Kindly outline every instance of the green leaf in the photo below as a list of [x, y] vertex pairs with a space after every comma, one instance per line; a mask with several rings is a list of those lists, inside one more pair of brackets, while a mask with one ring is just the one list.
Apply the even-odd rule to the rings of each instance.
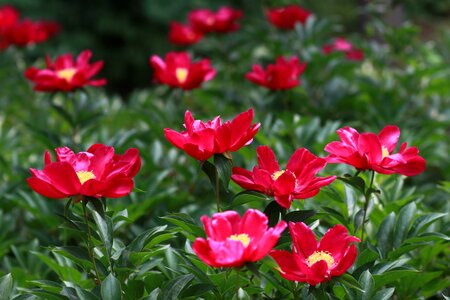
[[283, 208], [274, 200], [267, 205], [264, 211], [264, 213], [268, 218], [269, 222], [269, 226], [272, 227], [276, 225], [279, 221], [280, 219], [280, 215]]
[[161, 287], [163, 284], [167, 279], [162, 273], [155, 271], [148, 271], [150, 272], [146, 272], [146, 276], [144, 279], [145, 284], [145, 288], [148, 293], [150, 293], [159, 287]]
[[0, 300], [8, 300], [10, 299], [12, 295], [13, 285], [13, 279], [11, 273], [10, 273], [0, 278]]
[[309, 218], [315, 215], [317, 211], [313, 210], [300, 210], [298, 211], [294, 211], [289, 213], [284, 216], [283, 220], [287, 222], [304, 222]]
[[337, 177], [337, 178], [345, 183], [350, 185], [354, 187], [359, 190], [363, 195], [365, 192], [365, 181], [361, 178], [357, 176], [352, 176], [348, 174], [345, 174], [344, 177], [340, 176]]
[[378, 290], [382, 287], [395, 282], [402, 279], [402, 278], [412, 276], [416, 276], [419, 272], [415, 270], [394, 270], [392, 271], [384, 272], [384, 273], [377, 275], [373, 275], [373, 277], [375, 281], [375, 289]]
[[332, 208], [328, 207], [322, 207], [323, 211], [324, 210], [330, 215], [338, 220], [341, 224], [345, 224], [346, 225], [348, 223], [345, 217], [338, 211]]
[[192, 217], [186, 214], [182, 213], [174, 213], [161, 217], [161, 218], [171, 223], [176, 225], [196, 237], [204, 236], [204, 230], [199, 226], [197, 224], [192, 218]]
[[145, 286], [144, 282], [140, 280], [129, 280], [124, 288], [124, 289], [126, 297], [127, 300], [135, 300], [139, 299], [143, 296], [144, 292]]
[[233, 297], [232, 299], [235, 300], [249, 300], [251, 299], [247, 292], [241, 288], [239, 288], [237, 292]]
[[375, 291], [375, 283], [373, 278], [369, 270], [365, 270], [361, 275], [359, 279], [359, 282], [364, 292], [358, 291], [357, 295], [357, 299], [362, 300], [368, 300], [372, 299], [372, 296]]
[[113, 241], [112, 232], [112, 228], [113, 228], [111, 220], [109, 216], [105, 215], [104, 218], [95, 210], [92, 211], [92, 212], [94, 220], [97, 226], [99, 233], [101, 239], [104, 244], [108, 254], [109, 257], [111, 252], [112, 246], [112, 239]]
[[194, 284], [184, 289], [184, 290], [181, 295], [181, 298], [190, 297], [196, 297], [196, 298], [206, 293], [207, 292], [214, 290], [216, 288], [215, 285], [207, 283], [200, 283], [198, 284]]
[[261, 193], [256, 191], [248, 190], [244, 190], [233, 197], [231, 208], [237, 207], [252, 202], [264, 202], [272, 199]]
[[360, 292], [364, 293], [364, 291], [361, 286], [360, 283], [351, 275], [346, 273], [337, 278], [337, 279], [342, 285], [347, 286]]
[[213, 188], [215, 189], [216, 181], [216, 170], [215, 165], [206, 160], [202, 162], [201, 163], [201, 168], [203, 172], [207, 175]]
[[111, 273], [103, 280], [103, 281], [101, 285], [101, 291], [102, 299], [115, 300], [121, 300], [122, 296], [121, 295], [121, 288], [119, 280]]
[[76, 293], [80, 300], [99, 300], [99, 298], [94, 294], [86, 290], [82, 289], [79, 287], [75, 287]]
[[214, 164], [220, 179], [222, 181], [224, 189], [228, 191], [229, 182], [231, 178], [232, 170], [232, 161], [223, 155], [221, 154], [217, 154], [215, 155], [214, 156]]
[[395, 288], [388, 288], [377, 292], [374, 296], [372, 300], [387, 300], [391, 299], [392, 295], [394, 294]]
[[393, 241], [392, 243], [393, 233], [393, 229], [395, 221], [395, 213], [391, 212], [382, 222], [379, 229], [377, 233], [377, 247], [380, 251], [381, 256], [386, 258], [388, 251], [392, 249]]
[[190, 274], [185, 274], [187, 275], [182, 275], [172, 280], [164, 287], [162, 297], [163, 300], [177, 300], [179, 295], [184, 288], [194, 277], [194, 275]]
[[406, 238], [410, 224], [416, 210], [416, 206], [414, 202], [411, 202], [405, 206], [400, 210], [396, 225], [394, 231], [394, 248], [398, 248], [404, 240]]
[[446, 216], [448, 214], [446, 213], [431, 213], [429, 214], [423, 215], [417, 218], [414, 222], [408, 234], [409, 238], [413, 237], [417, 235], [428, 226], [434, 222]]

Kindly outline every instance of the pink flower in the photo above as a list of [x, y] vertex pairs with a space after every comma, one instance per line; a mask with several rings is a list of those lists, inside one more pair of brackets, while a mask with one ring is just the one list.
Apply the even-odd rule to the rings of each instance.
[[237, 151], [244, 146], [251, 143], [261, 124], [251, 124], [253, 119], [253, 108], [238, 115], [233, 120], [222, 123], [219, 115], [211, 121], [205, 123], [200, 120], [194, 120], [192, 114], [187, 110], [185, 114], [185, 121], [184, 125], [186, 130], [181, 132], [177, 132], [168, 128], [164, 130], [166, 139], [174, 146], [185, 151], [189, 155], [199, 160], [206, 160], [215, 154]]
[[60, 199], [72, 196], [79, 198], [83, 196], [99, 198], [103, 197], [116, 198], [124, 196], [130, 193], [134, 186], [133, 178], [140, 169], [141, 163], [138, 149], [132, 148], [128, 149], [123, 155], [115, 154], [114, 148], [100, 144], [94, 144], [85, 152], [74, 153], [70, 148], [64, 147], [55, 149], [56, 153], [56, 161], [52, 162], [49, 151], [45, 151], [44, 160], [45, 165], [43, 170], [30, 169], [32, 176], [26, 181], [34, 191], [46, 197]]
[[194, 29], [203, 33], [209, 33], [213, 32], [220, 33], [225, 33], [234, 31], [238, 29], [239, 25], [236, 21], [242, 17], [242, 13], [240, 10], [236, 10], [229, 7], [221, 7], [216, 13], [208, 9], [199, 9], [191, 11], [188, 16], [189, 22]]
[[328, 281], [333, 277], [339, 276], [346, 272], [353, 264], [357, 256], [357, 250], [355, 245], [349, 243], [360, 242], [358, 238], [353, 236], [349, 236], [346, 228], [339, 224], [328, 230], [318, 244], [314, 234], [308, 226], [301, 222], [295, 223], [289, 222], [289, 229], [293, 244], [291, 253], [284, 250], [274, 250], [270, 252], [270, 256], [277, 262], [281, 276], [288, 280], [307, 283], [314, 286], [321, 282]]
[[295, 28], [296, 23], [304, 24], [307, 20], [312, 14], [308, 11], [297, 5], [287, 5], [289, 6], [268, 9], [267, 13], [267, 17], [270, 23], [271, 23], [276, 27], [280, 29], [291, 30]]
[[89, 61], [92, 56], [92, 52], [89, 50], [84, 50], [74, 61], [72, 54], [65, 54], [57, 57], [54, 63], [51, 60], [47, 55], [46, 60], [47, 68], [41, 70], [34, 67], [27, 68], [24, 76], [35, 83], [34, 90], [47, 92], [60, 91], [72, 91], [87, 86], [93, 86], [98, 87], [106, 84], [106, 79], [92, 79], [101, 69], [103, 65], [103, 61], [98, 61], [94, 63], [90, 64]]
[[391, 174], [396, 173], [408, 176], [414, 176], [420, 174], [425, 170], [426, 162], [422, 157], [418, 155], [419, 151], [416, 147], [407, 147], [407, 143], [402, 143], [398, 153], [393, 153], [399, 139], [400, 131], [397, 126], [387, 125], [383, 129], [377, 136], [375, 133], [364, 133], [360, 134], [354, 129], [350, 127], [340, 128], [337, 132], [341, 140], [332, 142], [326, 145], [325, 150], [330, 153], [326, 160], [331, 163], [342, 163], [351, 165], [360, 170], [373, 170], [382, 174]]
[[314, 177], [318, 172], [326, 166], [326, 160], [313, 155], [306, 148], [297, 149], [287, 163], [286, 169], [281, 170], [273, 152], [268, 146], [260, 146], [257, 148], [258, 166], [254, 167], [252, 172], [238, 167], [233, 168], [232, 180], [245, 189], [258, 191], [270, 196], [274, 196], [278, 204], [284, 208], [289, 209], [294, 199], [305, 199], [315, 196], [320, 190], [320, 188], [329, 184], [335, 180], [336, 176], [322, 177]]
[[322, 49], [325, 54], [328, 54], [332, 52], [341, 52], [345, 53], [346, 58], [350, 60], [360, 61], [364, 59], [364, 54], [361, 49], [354, 48], [354, 47], [350, 42], [343, 38], [337, 38], [334, 42], [333, 44], [329, 44], [322, 47], [324, 48]]
[[270, 64], [267, 66], [267, 70], [265, 70], [259, 65], [253, 65], [252, 71], [247, 73], [246, 77], [248, 80], [257, 84], [273, 90], [282, 90], [294, 88], [300, 84], [300, 80], [298, 78], [304, 71], [306, 67], [306, 63], [300, 63], [298, 57], [293, 57], [288, 60], [282, 57], [279, 57], [275, 64]]
[[197, 43], [203, 36], [203, 34], [195, 30], [190, 26], [188, 25], [184, 25], [176, 22], [172, 22], [170, 25], [169, 40], [172, 44], [183, 46], [191, 45]]
[[199, 87], [204, 82], [213, 79], [216, 73], [215, 69], [211, 67], [210, 63], [208, 59], [204, 59], [198, 62], [191, 62], [190, 55], [186, 52], [169, 52], [163, 61], [159, 56], [153, 55], [150, 60], [150, 63], [153, 68], [155, 79], [159, 82], [167, 85], [173, 88], [180, 88], [184, 90], [191, 90]]
[[238, 267], [242, 266], [247, 262], [254, 262], [263, 258], [276, 244], [281, 234], [286, 227], [286, 223], [282, 221], [272, 228], [268, 229], [268, 219], [264, 214], [257, 210], [253, 209], [249, 209], [241, 219], [236, 211], [227, 211], [220, 213], [215, 213], [211, 220], [206, 216], [202, 216], [201, 220], [206, 231], [207, 239], [201, 238], [197, 238], [193, 245], [193, 249], [197, 256], [206, 264], [213, 267]]

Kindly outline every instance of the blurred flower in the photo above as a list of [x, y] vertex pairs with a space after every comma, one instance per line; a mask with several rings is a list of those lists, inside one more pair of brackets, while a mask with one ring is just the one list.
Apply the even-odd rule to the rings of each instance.
[[189, 22], [194, 29], [201, 32], [206, 33], [214, 32], [219, 33], [225, 33], [234, 31], [238, 29], [239, 25], [236, 21], [242, 17], [242, 12], [239, 10], [233, 9], [229, 7], [221, 7], [216, 13], [208, 9], [200, 9], [194, 10], [189, 13], [188, 18]]
[[106, 84], [106, 80], [104, 79], [91, 80], [91, 78], [99, 72], [103, 65], [103, 61], [98, 61], [92, 64], [88, 64], [92, 55], [91, 51], [85, 49], [77, 58], [75, 62], [71, 54], [65, 54], [57, 57], [54, 63], [51, 60], [48, 55], [46, 58], [47, 69], [38, 69], [34, 67], [27, 68], [24, 76], [35, 83], [34, 90], [47, 92], [62, 91], [70, 91], [87, 86], [102, 86]]
[[280, 29], [284, 29], [291, 30], [295, 28], [296, 23], [304, 24], [307, 20], [311, 14], [310, 12], [297, 5], [288, 5], [288, 6], [276, 8], [268, 9], [267, 13], [267, 17], [270, 23], [271, 23], [276, 27]]
[[219, 213], [215, 213], [211, 220], [206, 216], [202, 216], [201, 220], [206, 231], [207, 239], [201, 238], [197, 238], [193, 245], [193, 250], [202, 261], [208, 265], [214, 267], [239, 267], [243, 265], [247, 262], [254, 262], [263, 258], [276, 244], [281, 234], [286, 227], [286, 223], [282, 221], [272, 228], [268, 229], [268, 217], [256, 209], [249, 209], [241, 219], [236, 211], [227, 211]]
[[343, 38], [338, 38], [332, 43], [334, 44], [330, 44], [323, 46], [323, 50], [324, 54], [328, 54], [332, 52], [341, 52], [345, 53], [346, 58], [350, 60], [360, 61], [364, 59], [364, 53], [359, 49], [353, 47], [353, 46], [350, 42]]
[[13, 45], [19, 47], [24, 47], [45, 41], [57, 33], [60, 29], [59, 25], [55, 22], [43, 21], [34, 21], [27, 19], [23, 20], [15, 23], [2, 32], [2, 37], [3, 43], [8, 45]]
[[291, 89], [299, 85], [300, 81], [298, 78], [304, 71], [306, 67], [306, 63], [300, 63], [298, 57], [293, 57], [288, 60], [282, 57], [279, 57], [275, 64], [269, 64], [266, 71], [261, 67], [263, 66], [254, 64], [252, 70], [246, 74], [246, 78], [250, 81], [270, 89], [275, 90]]
[[292, 253], [284, 250], [274, 250], [270, 252], [270, 256], [277, 262], [281, 276], [288, 280], [300, 282], [306, 282], [313, 286], [325, 281], [329, 281], [333, 277], [342, 275], [347, 269], [351, 267], [355, 260], [357, 255], [357, 250], [355, 245], [348, 245], [353, 242], [361, 242], [358, 238], [353, 236], [349, 236], [346, 228], [339, 224], [328, 230], [318, 244], [314, 234], [308, 226], [301, 222], [295, 223], [289, 222], [289, 229], [292, 239]]
[[195, 63], [191, 62], [190, 55], [186, 52], [168, 52], [164, 60], [155, 55], [151, 56], [150, 63], [154, 71], [154, 75], [156, 80], [173, 88], [180, 88], [184, 90], [191, 90], [200, 86], [204, 82], [213, 79], [216, 73], [215, 69], [212, 68], [208, 59], [204, 59]]
[[59, 148], [55, 149], [56, 153], [56, 162], [51, 161], [50, 153], [46, 151], [44, 158], [45, 165], [43, 170], [30, 169], [32, 176], [26, 180], [30, 187], [36, 192], [46, 197], [53, 198], [65, 198], [71, 196], [78, 197], [78, 201], [83, 196], [94, 197], [98, 198], [103, 197], [116, 198], [124, 196], [130, 193], [134, 186], [133, 178], [140, 169], [141, 163], [138, 149], [134, 148], [130, 148], [122, 155], [114, 154], [114, 148], [100, 144], [94, 144], [85, 152], [75, 153], [67, 147]]
[[185, 25], [175, 22], [170, 23], [169, 41], [172, 43], [176, 45], [185, 46], [194, 44], [198, 42], [203, 36], [203, 34], [199, 32], [194, 30], [191, 26], [187, 25]]
[[375, 133], [364, 133], [360, 134], [354, 129], [350, 127], [340, 128], [337, 132], [341, 140], [332, 142], [326, 145], [325, 150], [331, 154], [326, 159], [331, 163], [342, 163], [351, 165], [360, 170], [366, 170], [370, 169], [382, 174], [389, 174], [396, 173], [408, 176], [414, 176], [420, 174], [425, 170], [426, 162], [422, 157], [418, 155], [419, 151], [416, 147], [407, 147], [407, 143], [402, 143], [398, 153], [393, 153], [399, 139], [400, 131], [398, 126], [386, 125], [377, 136]]
[[336, 176], [322, 177], [314, 177], [318, 172], [325, 167], [327, 163], [325, 159], [317, 157], [304, 148], [296, 150], [287, 163], [286, 169], [281, 170], [273, 152], [268, 146], [260, 146], [257, 148], [258, 166], [253, 167], [253, 172], [237, 167], [233, 168], [232, 180], [245, 189], [258, 191], [270, 196], [273, 196], [279, 205], [289, 210], [293, 199], [306, 199], [314, 196], [319, 192], [320, 188], [329, 184], [335, 180]]
[[168, 128], [164, 129], [166, 139], [174, 146], [185, 151], [189, 155], [201, 161], [206, 160], [215, 154], [227, 153], [236, 151], [246, 145], [251, 143], [261, 124], [251, 124], [253, 119], [254, 114], [253, 109], [249, 110], [238, 115], [233, 120], [222, 123], [219, 115], [211, 121], [204, 123], [200, 120], [194, 120], [191, 112], [186, 110], [184, 124], [186, 131], [178, 132]]
[[6, 34], [14, 24], [18, 21], [19, 17], [19, 13], [13, 6], [9, 5], [4, 5], [0, 7], [0, 50], [2, 50], [8, 47], [9, 46], [9, 42], [6, 37]]

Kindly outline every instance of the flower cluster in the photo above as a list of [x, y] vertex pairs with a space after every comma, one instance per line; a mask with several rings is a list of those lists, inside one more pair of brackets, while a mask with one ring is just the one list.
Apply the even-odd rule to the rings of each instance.
[[360, 61], [364, 59], [364, 54], [361, 50], [354, 47], [350, 42], [343, 38], [336, 38], [332, 44], [325, 45], [322, 49], [324, 54], [328, 54], [334, 52], [340, 52], [344, 53], [346, 58], [349, 60]]
[[5, 5], [0, 8], [0, 50], [8, 48], [9, 46], [24, 47], [46, 41], [49, 38], [57, 33], [61, 29], [57, 23], [48, 21], [34, 21], [27, 19], [19, 20], [20, 14], [12, 5]]

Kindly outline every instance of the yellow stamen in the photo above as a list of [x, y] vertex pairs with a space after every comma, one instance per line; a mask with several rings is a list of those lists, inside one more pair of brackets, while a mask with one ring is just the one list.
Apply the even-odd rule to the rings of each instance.
[[247, 247], [250, 242], [250, 236], [249, 238], [248, 234], [243, 233], [241, 234], [235, 234], [230, 236], [229, 239], [236, 241], [240, 241], [243, 245], [245, 247]]
[[188, 70], [185, 68], [177, 68], [175, 72], [176, 77], [180, 83], [184, 83], [186, 81], [188, 74]]
[[388, 150], [385, 146], [382, 146], [382, 159], [390, 155], [389, 151]]
[[323, 260], [324, 261], [327, 263], [329, 269], [334, 264], [334, 260], [330, 253], [326, 251], [315, 251], [314, 253], [309, 256], [306, 260], [308, 264], [310, 267], [319, 261]]
[[92, 171], [77, 171], [76, 173], [79, 179], [81, 184], [83, 184], [87, 181], [91, 179], [95, 179], [96, 177]]
[[68, 69], [64, 69], [57, 72], [57, 76], [60, 78], [64, 79], [69, 82], [71, 81], [76, 72], [76, 69], [74, 68], [66, 68]]
[[277, 171], [275, 172], [271, 175], [272, 179], [276, 181], [284, 172], [285, 174], [285, 170], [279, 170], [281, 171]]

